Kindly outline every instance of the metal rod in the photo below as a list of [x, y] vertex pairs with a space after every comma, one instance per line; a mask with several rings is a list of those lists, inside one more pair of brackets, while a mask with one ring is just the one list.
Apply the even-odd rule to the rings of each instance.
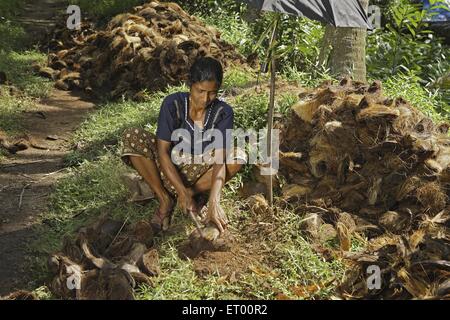
[[190, 218], [192, 219], [195, 225], [197, 230], [202, 238], [204, 238], [204, 235], [202, 231], [202, 227], [201, 227], [200, 223], [197, 218], [194, 214], [192, 210], [188, 210]]

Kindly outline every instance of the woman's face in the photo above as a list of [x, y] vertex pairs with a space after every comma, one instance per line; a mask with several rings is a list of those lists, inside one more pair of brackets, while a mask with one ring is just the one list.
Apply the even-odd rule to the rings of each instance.
[[219, 87], [216, 81], [204, 81], [200, 82], [197, 82], [191, 85], [190, 92], [191, 102], [198, 108], [205, 108], [211, 104], [216, 98], [218, 93]]

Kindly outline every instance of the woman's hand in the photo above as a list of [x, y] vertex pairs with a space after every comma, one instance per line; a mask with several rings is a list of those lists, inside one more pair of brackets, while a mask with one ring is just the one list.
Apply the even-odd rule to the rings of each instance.
[[208, 206], [208, 210], [206, 220], [207, 222], [211, 222], [215, 224], [221, 233], [223, 233], [227, 226], [228, 222], [228, 218], [227, 218], [225, 213], [220, 204], [218, 201], [212, 200], [214, 201], [209, 201]]
[[178, 205], [182, 211], [182, 212], [186, 214], [190, 211], [194, 211], [196, 214], [196, 204], [193, 198], [194, 193], [191, 189], [187, 188], [184, 192], [179, 193], [178, 200]]

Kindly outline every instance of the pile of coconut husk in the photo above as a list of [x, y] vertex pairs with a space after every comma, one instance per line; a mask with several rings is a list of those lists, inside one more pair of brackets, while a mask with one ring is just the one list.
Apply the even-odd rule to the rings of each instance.
[[32, 292], [24, 290], [20, 290], [11, 293], [5, 296], [1, 297], [0, 296], [0, 300], [39, 300], [39, 298]]
[[116, 221], [104, 214], [94, 224], [80, 229], [75, 237], [65, 237], [63, 243], [62, 250], [52, 255], [48, 261], [48, 266], [53, 275], [53, 279], [49, 286], [53, 294], [64, 299], [107, 299], [122, 300], [133, 299], [133, 289], [140, 283], [152, 285], [151, 277], [159, 274], [159, 263], [158, 252], [153, 246], [153, 231], [149, 221], [143, 220], [131, 225], [126, 221]]
[[246, 66], [246, 59], [236, 52], [235, 48], [221, 39], [218, 31], [183, 11], [181, 7], [173, 3], [161, 3], [157, 1], [151, 1], [141, 6], [135, 7], [131, 13], [120, 14], [111, 19], [105, 29], [97, 31], [90, 23], [84, 21], [80, 30], [69, 31], [64, 24], [56, 29], [53, 38], [49, 42], [49, 47], [52, 52], [49, 56], [48, 67], [41, 68], [37, 67], [36, 71], [41, 75], [56, 80], [56, 87], [64, 90], [81, 89], [92, 93], [107, 92], [114, 98], [123, 96], [138, 99], [148, 92], [158, 91], [169, 85], [177, 85], [186, 80], [190, 67], [198, 57], [211, 56], [221, 61], [224, 66], [237, 65]]
[[[425, 298], [449, 296], [450, 252], [449, 223], [450, 203], [450, 138], [447, 123], [437, 124], [402, 98], [390, 99], [384, 96], [380, 81], [367, 86], [344, 78], [338, 86], [327, 82], [318, 88], [304, 91], [299, 95], [300, 101], [293, 106], [290, 116], [277, 123], [280, 132], [280, 174], [287, 182], [281, 191], [280, 203], [294, 203], [298, 213], [304, 215], [303, 231], [312, 239], [318, 250], [328, 256], [334, 256], [322, 245], [328, 240], [339, 239], [340, 255], [352, 264], [348, 276], [340, 287], [341, 296], [347, 298]], [[366, 270], [371, 264], [380, 267], [382, 278], [380, 289], [369, 290], [366, 281], [370, 275]], [[352, 244], [351, 240], [354, 234], [364, 234], [370, 241], [365, 251], [358, 254], [350, 253]]]

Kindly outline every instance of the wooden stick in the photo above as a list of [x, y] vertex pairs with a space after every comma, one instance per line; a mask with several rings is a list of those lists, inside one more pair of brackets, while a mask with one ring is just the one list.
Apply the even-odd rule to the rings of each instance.
[[275, 21], [271, 40], [269, 49], [271, 58], [270, 68], [271, 72], [270, 93], [269, 110], [267, 124], [268, 125], [267, 142], [268, 156], [270, 159], [270, 174], [268, 190], [268, 202], [270, 207], [273, 208], [273, 187], [272, 164], [272, 137], [273, 119], [275, 100], [275, 86], [276, 68], [275, 64], [276, 62], [274, 49], [273, 47], [275, 43], [276, 39], [276, 34], [278, 25], [278, 21]]
[[18, 208], [19, 212], [21, 210], [23, 195], [25, 191], [26, 188], [32, 185], [31, 184], [31, 183], [27, 184], [22, 188], [22, 189], [19, 200], [19, 204]]
[[112, 245], [116, 240], [119, 235], [125, 226], [129, 218], [128, 215], [127, 217], [123, 223], [121, 227], [109, 245], [105, 251], [105, 255], [108, 252]]
[[23, 197], [25, 190], [25, 189], [29, 187], [33, 184], [41, 181], [53, 174], [69, 169], [67, 168], [63, 168], [56, 171], [50, 173], [44, 174], [44, 176], [39, 179], [25, 185], [22, 189], [19, 200], [18, 210], [20, 211], [21, 209]]

